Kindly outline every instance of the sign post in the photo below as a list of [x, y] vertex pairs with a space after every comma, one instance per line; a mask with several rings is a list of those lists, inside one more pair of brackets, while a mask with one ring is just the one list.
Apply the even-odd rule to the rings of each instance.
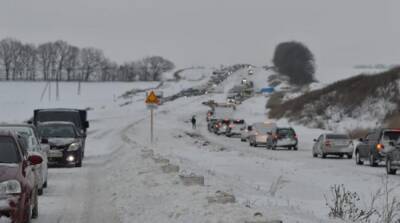
[[145, 103], [146, 103], [148, 108], [150, 111], [150, 140], [152, 144], [154, 141], [154, 111], [160, 103], [160, 102], [154, 91], [150, 91], [147, 96]]

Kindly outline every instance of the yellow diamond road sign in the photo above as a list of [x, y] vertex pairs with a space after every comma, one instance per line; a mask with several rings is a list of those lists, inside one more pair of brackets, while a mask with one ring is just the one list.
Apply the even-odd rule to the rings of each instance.
[[151, 91], [148, 95], [145, 102], [148, 104], [159, 104], [160, 101], [159, 100], [154, 91]]

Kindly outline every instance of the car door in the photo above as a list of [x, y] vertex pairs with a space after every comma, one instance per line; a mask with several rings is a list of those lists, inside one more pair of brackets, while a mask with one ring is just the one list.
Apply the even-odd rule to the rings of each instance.
[[369, 157], [369, 143], [372, 133], [368, 133], [370, 134], [367, 134], [365, 138], [360, 143], [357, 147], [358, 147], [358, 149], [360, 157], [361, 158], [365, 159]]
[[47, 180], [48, 170], [48, 161], [47, 154], [50, 147], [48, 144], [41, 144], [37, 133], [35, 131], [34, 133], [33, 142], [33, 146], [37, 149], [34, 151], [37, 151], [41, 156], [43, 160], [39, 167], [40, 167], [40, 171], [42, 182], [43, 184]]
[[323, 148], [325, 137], [325, 135], [323, 134], [318, 138], [317, 145], [317, 150], [319, 154], [322, 154]]
[[369, 135], [367, 150], [368, 156], [369, 157], [372, 152], [373, 155], [376, 151], [376, 146], [378, 143], [378, 139], [380, 135], [380, 131], [376, 131]]
[[27, 145], [23, 138], [18, 138], [18, 145], [20, 149], [23, 165], [25, 176], [26, 179], [28, 184], [29, 184], [29, 187], [35, 187], [37, 182], [36, 181], [35, 173], [32, 165], [29, 165], [28, 156], [29, 156], [27, 148]]
[[323, 136], [324, 135], [320, 135], [317, 139], [315, 143], [314, 144], [313, 149], [315, 154], [319, 154], [320, 152], [319, 147], [321, 139]]

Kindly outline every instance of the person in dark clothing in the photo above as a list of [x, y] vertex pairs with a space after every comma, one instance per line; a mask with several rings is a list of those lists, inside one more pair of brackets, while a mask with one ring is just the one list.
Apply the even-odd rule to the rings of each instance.
[[191, 121], [193, 130], [194, 129], [196, 129], [196, 117], [193, 115]]

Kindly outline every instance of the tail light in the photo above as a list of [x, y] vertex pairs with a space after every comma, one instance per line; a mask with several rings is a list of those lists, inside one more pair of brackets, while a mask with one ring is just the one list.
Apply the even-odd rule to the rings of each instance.
[[376, 147], [377, 151], [379, 152], [383, 150], [384, 149], [384, 145], [382, 144], [377, 144]]
[[330, 147], [331, 146], [331, 142], [328, 140], [326, 141], [325, 142], [325, 146]]

